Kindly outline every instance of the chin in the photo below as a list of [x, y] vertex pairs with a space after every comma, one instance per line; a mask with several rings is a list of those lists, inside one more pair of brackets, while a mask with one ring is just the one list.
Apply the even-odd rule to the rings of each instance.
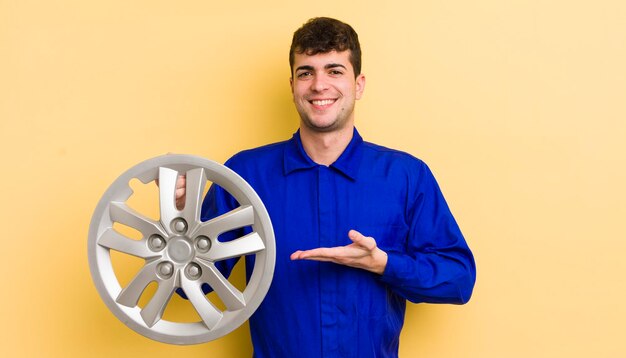
[[311, 118], [307, 116], [302, 116], [302, 121], [305, 125], [307, 127], [313, 130], [321, 132], [326, 132], [334, 130], [342, 126], [341, 121], [336, 118], [332, 119], [325, 119], [311, 120]]
[[326, 123], [316, 123], [309, 121], [303, 121], [307, 128], [317, 132], [330, 132], [335, 130], [339, 128], [340, 126], [338, 122]]

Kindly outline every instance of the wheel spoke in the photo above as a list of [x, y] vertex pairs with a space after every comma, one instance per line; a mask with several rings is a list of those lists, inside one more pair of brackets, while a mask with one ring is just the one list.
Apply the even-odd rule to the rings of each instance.
[[138, 230], [142, 233], [145, 238], [155, 233], [160, 233], [161, 235], [165, 235], [160, 225], [156, 222], [148, 218], [121, 202], [111, 202], [109, 209], [111, 220]]
[[159, 279], [156, 275], [156, 266], [159, 261], [154, 261], [145, 265], [125, 288], [121, 291], [116, 300], [117, 303], [129, 307], [136, 307], [141, 295], [147, 286], [153, 281], [157, 281]]
[[258, 233], [254, 232], [240, 238], [226, 242], [220, 242], [216, 240], [213, 240], [211, 248], [206, 254], [198, 254], [198, 257], [210, 261], [218, 261], [251, 254], [256, 253], [265, 249], [265, 246]]
[[181, 275], [182, 287], [188, 298], [206, 326], [209, 330], [213, 329], [219, 322], [223, 316], [222, 312], [213, 305], [203, 292], [199, 281], [192, 281], [188, 279], [183, 275]]
[[198, 260], [198, 262], [202, 268], [203, 272], [201, 279], [209, 284], [213, 290], [214, 290], [230, 311], [233, 311], [241, 309], [245, 307], [245, 300], [243, 294], [227, 280], [215, 266], [213, 263], [205, 262]]
[[[182, 214], [189, 224], [199, 222], [202, 199], [202, 197], [206, 183], [206, 178], [204, 168], [197, 168], [188, 171], [186, 175], [186, 191], [185, 206]], [[190, 227], [190, 231], [194, 229]]]
[[148, 327], [152, 327], [156, 322], [160, 320], [165, 309], [176, 287], [175, 283], [179, 274], [177, 271], [171, 278], [159, 282], [158, 289], [150, 301], [141, 311], [141, 316]]
[[127, 254], [146, 259], [159, 256], [159, 254], [151, 251], [146, 245], [146, 239], [138, 240], [132, 240], [120, 234], [110, 227], [101, 235], [98, 241], [98, 245]]
[[191, 234], [192, 236], [203, 235], [213, 238], [217, 238], [222, 233], [254, 224], [254, 211], [253, 207], [249, 205], [245, 205], [237, 208], [201, 224], [195, 232]]
[[169, 231], [169, 225], [172, 219], [179, 216], [179, 211], [176, 206], [176, 183], [178, 176], [178, 172], [175, 170], [163, 167], [159, 167], [159, 186], [160, 218], [167, 231]]

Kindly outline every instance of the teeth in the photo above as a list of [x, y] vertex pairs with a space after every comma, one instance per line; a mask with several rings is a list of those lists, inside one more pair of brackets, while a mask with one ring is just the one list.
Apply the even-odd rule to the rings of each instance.
[[323, 100], [313, 100], [312, 103], [313, 104], [318, 106], [322, 106], [330, 104], [334, 102], [335, 100], [330, 99], [327, 99]]

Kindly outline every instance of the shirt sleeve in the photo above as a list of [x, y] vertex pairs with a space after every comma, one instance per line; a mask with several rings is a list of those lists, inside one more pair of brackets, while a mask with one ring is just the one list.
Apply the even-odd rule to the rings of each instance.
[[417, 180], [412, 181], [414, 189], [409, 188], [409, 203], [407, 209], [407, 217], [410, 227], [406, 245], [403, 251], [389, 251], [387, 265], [381, 279], [396, 293], [412, 302], [465, 304], [469, 300], [475, 283], [476, 269], [473, 256], [452, 214], [431, 171], [424, 163], [420, 161], [421, 165], [415, 173]]

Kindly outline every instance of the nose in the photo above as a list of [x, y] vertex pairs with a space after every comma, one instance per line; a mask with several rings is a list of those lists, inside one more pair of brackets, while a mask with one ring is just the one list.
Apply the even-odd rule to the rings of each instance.
[[317, 75], [312, 79], [311, 84], [311, 90], [315, 92], [322, 92], [327, 89], [329, 87], [328, 83], [324, 77], [325, 76]]

